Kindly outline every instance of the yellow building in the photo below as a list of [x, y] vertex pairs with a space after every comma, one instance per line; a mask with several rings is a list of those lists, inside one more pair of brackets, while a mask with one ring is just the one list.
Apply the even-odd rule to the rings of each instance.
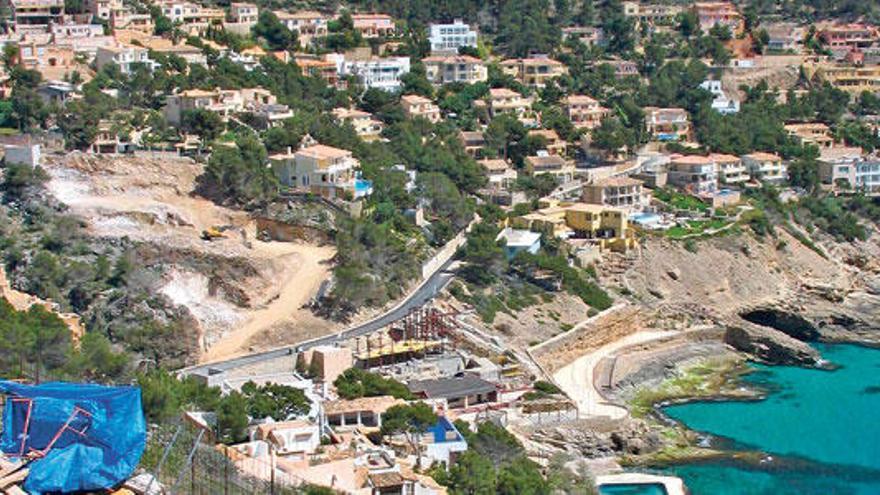
[[635, 238], [628, 225], [628, 215], [624, 210], [605, 206], [575, 202], [562, 202], [552, 199], [542, 199], [540, 203], [541, 208], [531, 213], [512, 219], [513, 228], [525, 229], [549, 234], [565, 239], [585, 239], [593, 241], [601, 249], [609, 249], [615, 251], [625, 251], [635, 246]]
[[880, 66], [857, 67], [857, 66], [822, 63], [809, 63], [803, 65], [803, 70], [806, 77], [811, 80], [818, 79], [827, 81], [834, 86], [839, 89], [855, 95], [859, 94], [864, 91], [875, 92], [880, 91]]

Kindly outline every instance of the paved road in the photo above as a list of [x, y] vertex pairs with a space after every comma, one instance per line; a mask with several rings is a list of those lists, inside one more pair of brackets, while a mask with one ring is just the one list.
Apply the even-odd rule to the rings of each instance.
[[431, 300], [450, 282], [454, 275], [450, 270], [453, 260], [449, 260], [402, 302], [396, 307], [374, 319], [336, 334], [329, 335], [294, 345], [247, 355], [219, 362], [194, 366], [182, 369], [178, 373], [183, 376], [194, 375], [208, 375], [234, 368], [280, 357], [321, 345], [329, 345], [342, 341], [374, 332], [405, 316], [411, 309], [421, 307]]

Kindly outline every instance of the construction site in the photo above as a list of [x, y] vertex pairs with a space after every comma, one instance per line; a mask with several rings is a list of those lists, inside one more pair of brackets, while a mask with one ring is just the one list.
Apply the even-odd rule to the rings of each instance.
[[330, 245], [304, 241], [278, 242], [259, 235], [258, 221], [246, 212], [218, 205], [195, 194], [197, 178], [203, 173], [204, 164], [171, 153], [147, 152], [106, 160], [99, 156], [74, 152], [62, 156], [48, 155], [44, 166], [49, 175], [48, 190], [56, 199], [69, 207], [69, 211], [83, 220], [90, 235], [105, 239], [129, 239], [140, 244], [149, 264], [158, 274], [154, 290], [188, 311], [198, 324], [198, 360], [214, 361], [277, 345], [279, 341], [294, 342], [327, 333], [333, 326], [303, 308], [318, 291], [321, 283], [329, 277], [330, 263], [336, 250]]

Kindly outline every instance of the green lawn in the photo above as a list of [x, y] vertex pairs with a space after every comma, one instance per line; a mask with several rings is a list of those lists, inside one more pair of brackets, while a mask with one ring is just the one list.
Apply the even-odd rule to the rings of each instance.
[[664, 235], [673, 239], [677, 239], [694, 234], [702, 233], [708, 230], [712, 230], [721, 228], [731, 223], [730, 221], [718, 218], [711, 218], [713, 219], [701, 220], [691, 220], [687, 222], [687, 226], [681, 226], [677, 225], [664, 231]]
[[671, 189], [657, 189], [653, 191], [653, 196], [677, 209], [690, 210], [702, 212], [709, 210], [709, 205], [697, 198], [693, 196], [681, 193]]

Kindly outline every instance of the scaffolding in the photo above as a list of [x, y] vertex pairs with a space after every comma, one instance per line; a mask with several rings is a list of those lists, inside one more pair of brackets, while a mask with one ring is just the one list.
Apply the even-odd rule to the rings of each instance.
[[402, 362], [418, 357], [423, 357], [428, 354], [445, 352], [449, 338], [457, 327], [454, 313], [445, 313], [435, 308], [413, 308], [402, 318], [394, 322], [387, 328], [366, 336], [356, 339], [354, 356], [358, 364], [364, 368], [369, 368]]

